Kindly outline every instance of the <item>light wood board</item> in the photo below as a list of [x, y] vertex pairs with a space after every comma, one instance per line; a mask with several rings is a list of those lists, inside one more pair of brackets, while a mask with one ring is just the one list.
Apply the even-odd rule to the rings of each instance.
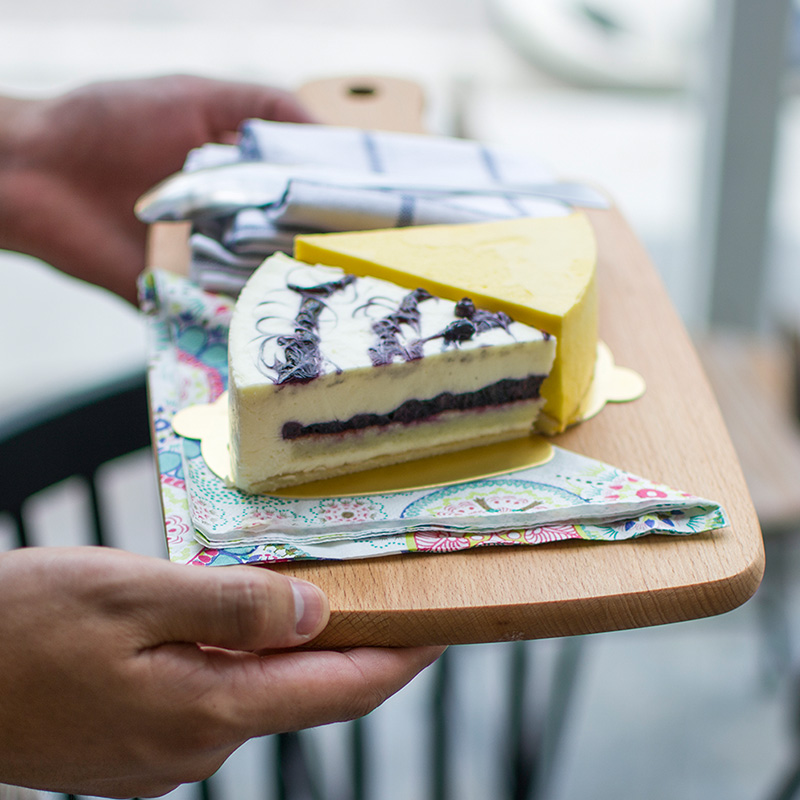
[[[764, 557], [760, 529], [742, 473], [715, 399], [692, 344], [648, 256], [617, 209], [588, 212], [598, 239], [602, 338], [608, 343], [619, 364], [637, 369], [647, 381], [647, 394], [633, 403], [607, 406], [598, 416], [555, 438], [556, 444], [642, 476], [722, 503], [732, 524], [721, 532], [685, 537], [652, 536], [620, 543], [565, 542], [529, 547], [490, 547], [450, 554], [405, 555], [346, 562], [299, 562], [273, 568], [316, 582], [329, 596], [332, 612], [329, 627], [313, 642], [315, 647], [460, 643], [553, 637], [655, 625], [723, 613], [743, 603], [754, 593], [763, 575]], [[353, 97], [337, 90], [340, 101], [322, 86], [300, 95], [322, 110], [321, 121], [344, 122], [353, 116], [334, 116], [340, 103], [353, 103]], [[171, 251], [183, 258], [181, 245], [173, 252], [169, 245], [181, 237], [181, 228], [155, 227], [150, 261], [164, 267]], [[401, 96], [401, 117], [413, 114], [407, 130], [421, 129], [422, 104], [412, 90]], [[380, 108], [374, 118], [355, 118], [372, 127], [401, 127], [395, 118], [379, 126]]]

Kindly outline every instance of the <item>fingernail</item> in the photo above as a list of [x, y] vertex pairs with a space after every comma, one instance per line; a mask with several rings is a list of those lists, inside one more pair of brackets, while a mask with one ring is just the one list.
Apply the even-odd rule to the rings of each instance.
[[308, 637], [321, 629], [327, 615], [327, 603], [324, 595], [315, 585], [299, 580], [292, 580], [291, 584], [294, 598], [295, 610], [295, 631], [298, 636]]

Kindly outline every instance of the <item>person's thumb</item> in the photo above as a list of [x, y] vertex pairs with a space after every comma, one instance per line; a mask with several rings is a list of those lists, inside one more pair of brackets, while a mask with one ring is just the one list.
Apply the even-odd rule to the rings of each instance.
[[144, 609], [147, 622], [147, 633], [155, 639], [150, 646], [171, 642], [193, 642], [230, 649], [252, 651], [296, 646], [306, 642], [318, 634], [327, 624], [329, 613], [327, 598], [319, 588], [307, 582], [287, 577], [263, 568], [242, 566], [216, 568], [184, 567], [164, 563], [162, 570], [151, 570], [146, 581], [149, 598]]

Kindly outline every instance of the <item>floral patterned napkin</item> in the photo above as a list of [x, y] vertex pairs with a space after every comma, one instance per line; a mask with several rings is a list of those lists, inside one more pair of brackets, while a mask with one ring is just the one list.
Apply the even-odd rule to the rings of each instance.
[[147, 274], [141, 283], [141, 303], [150, 323], [150, 397], [170, 559], [180, 563], [222, 564], [270, 562], [299, 559], [347, 559], [408, 552], [444, 552], [486, 545], [534, 544], [568, 539], [621, 540], [652, 533], [680, 535], [715, 530], [728, 524], [723, 510], [715, 503], [669, 488], [558, 447], [549, 463], [500, 476], [447, 486], [379, 495], [308, 499], [245, 495], [225, 485], [205, 464], [198, 441], [179, 437], [172, 428], [173, 414], [187, 406], [214, 402], [227, 386], [227, 335], [234, 299], [207, 292], [179, 276], [158, 271]]

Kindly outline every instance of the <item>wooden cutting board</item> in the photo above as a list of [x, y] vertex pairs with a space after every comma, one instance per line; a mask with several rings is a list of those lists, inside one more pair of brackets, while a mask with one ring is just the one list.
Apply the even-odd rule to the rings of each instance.
[[[677, 538], [654, 536], [618, 543], [565, 542], [529, 547], [489, 547], [451, 554], [406, 555], [347, 562], [301, 562], [273, 567], [318, 583], [328, 594], [332, 610], [329, 627], [313, 642], [315, 647], [483, 642], [562, 636], [655, 625], [723, 613], [745, 602], [755, 591], [763, 575], [764, 557], [760, 528], [739, 464], [716, 401], [689, 338], [647, 254], [618, 210], [587, 210], [596, 233], [599, 252], [600, 332], [619, 364], [633, 368], [646, 378], [646, 395], [633, 403], [608, 406], [596, 417], [555, 438], [556, 444], [647, 478], [722, 503], [731, 526], [716, 533]], [[312, 83], [297, 92], [323, 123], [423, 132], [424, 110], [421, 90], [408, 82], [360, 76]], [[153, 226], [150, 263], [182, 270], [186, 261], [185, 226]]]

